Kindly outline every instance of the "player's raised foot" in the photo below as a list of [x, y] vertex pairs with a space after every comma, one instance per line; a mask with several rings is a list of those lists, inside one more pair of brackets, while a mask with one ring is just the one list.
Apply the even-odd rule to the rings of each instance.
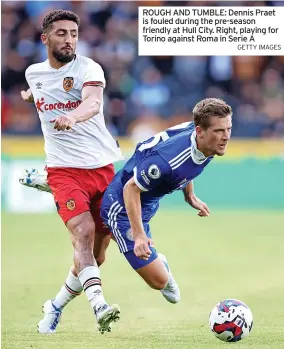
[[178, 285], [174, 279], [169, 267], [166, 257], [163, 254], [159, 253], [159, 257], [162, 261], [166, 267], [169, 273], [169, 278], [168, 283], [165, 288], [160, 290], [163, 295], [165, 299], [171, 303], [178, 303], [180, 300], [180, 291]]
[[41, 172], [35, 169], [30, 169], [32, 170], [25, 170], [25, 174], [21, 177], [19, 179], [20, 184], [37, 189], [41, 191], [51, 192], [50, 188], [47, 183], [47, 174], [45, 171], [41, 171]]
[[116, 322], [119, 320], [120, 316], [120, 308], [118, 305], [114, 305], [110, 306], [107, 304], [104, 304], [97, 306], [94, 310], [97, 320], [98, 325], [97, 326], [98, 330], [103, 334], [105, 332], [111, 332], [111, 328], [112, 322]]
[[60, 320], [62, 313], [61, 309], [56, 308], [52, 302], [52, 300], [48, 300], [42, 305], [42, 310], [44, 314], [44, 318], [39, 322], [37, 326], [38, 330], [39, 333], [44, 334], [49, 334], [54, 333], [56, 332], [56, 328]]

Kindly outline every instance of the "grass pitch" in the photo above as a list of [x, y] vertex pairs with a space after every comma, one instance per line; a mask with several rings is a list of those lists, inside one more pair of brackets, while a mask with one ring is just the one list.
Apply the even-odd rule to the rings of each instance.
[[[284, 255], [283, 212], [265, 211], [260, 212], [246, 211], [213, 211], [211, 217], [206, 219], [196, 216], [191, 209], [179, 212], [161, 210], [153, 220], [152, 229], [155, 244], [158, 250], [166, 255], [181, 290], [182, 301], [176, 305], [168, 304], [159, 292], [149, 289], [130, 267], [118, 250], [117, 246], [112, 242], [107, 254], [107, 260], [101, 271], [105, 296], [110, 303], [118, 303], [121, 307], [121, 320], [113, 326], [113, 332], [102, 335], [96, 330], [94, 317], [85, 295], [81, 295], [66, 307], [57, 334], [46, 336], [37, 334], [36, 325], [41, 317], [41, 306], [44, 301], [54, 296], [61, 286], [72, 263], [72, 251], [68, 233], [57, 215], [2, 215], [2, 349], [47, 349], [52, 348], [67, 349], [153, 349], [225, 349], [229, 348], [284, 349], [284, 279], [283, 275]], [[208, 315], [214, 304], [225, 298], [237, 298], [247, 303], [252, 310], [254, 317], [254, 327], [249, 337], [237, 343], [224, 343], [215, 338], [208, 328]]]

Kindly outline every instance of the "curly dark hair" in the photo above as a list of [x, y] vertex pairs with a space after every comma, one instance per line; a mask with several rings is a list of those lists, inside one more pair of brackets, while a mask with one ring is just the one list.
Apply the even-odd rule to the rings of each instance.
[[210, 119], [215, 116], [216, 117], [223, 118], [229, 115], [233, 114], [231, 106], [227, 104], [223, 100], [216, 98], [206, 98], [197, 103], [193, 110], [193, 117], [195, 126], [199, 126], [203, 128], [203, 129], [207, 129], [210, 125]]
[[80, 21], [80, 20], [79, 16], [75, 13], [71, 11], [63, 10], [55, 10], [51, 12], [44, 17], [42, 25], [42, 29], [43, 33], [47, 33], [45, 32], [49, 29], [53, 22], [55, 22], [61, 20], [67, 20], [75, 22], [79, 27]]

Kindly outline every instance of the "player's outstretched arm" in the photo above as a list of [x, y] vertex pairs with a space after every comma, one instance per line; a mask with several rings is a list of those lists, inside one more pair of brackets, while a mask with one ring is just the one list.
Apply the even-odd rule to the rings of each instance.
[[126, 183], [124, 187], [123, 194], [125, 206], [130, 224], [133, 237], [135, 241], [134, 253], [135, 253], [137, 257], [147, 260], [150, 257], [151, 251], [149, 248], [149, 244], [151, 244], [151, 240], [147, 236], [144, 230], [142, 222], [141, 201], [140, 196], [141, 190], [136, 184], [133, 177]]
[[194, 208], [198, 210], [199, 210], [198, 215], [201, 217], [205, 217], [210, 215], [210, 211], [206, 203], [202, 202], [199, 198], [198, 199], [194, 193], [193, 185], [193, 181], [191, 181], [183, 190], [185, 201]]
[[103, 87], [99, 86], [85, 86], [82, 91], [82, 103], [73, 111], [68, 115], [70, 115], [75, 117], [76, 121], [76, 123], [82, 122], [87, 120], [99, 113], [100, 108], [103, 96]]
[[21, 96], [24, 101], [29, 103], [33, 103], [34, 101], [33, 95], [30, 89], [29, 89], [26, 91], [22, 90], [21, 92]]
[[97, 114], [99, 112], [102, 100], [103, 94], [103, 88], [100, 86], [85, 86], [82, 91], [82, 103], [73, 111], [65, 115], [59, 117], [50, 121], [52, 123], [54, 123], [54, 129], [57, 129], [59, 131], [69, 130], [77, 123], [86, 121]]

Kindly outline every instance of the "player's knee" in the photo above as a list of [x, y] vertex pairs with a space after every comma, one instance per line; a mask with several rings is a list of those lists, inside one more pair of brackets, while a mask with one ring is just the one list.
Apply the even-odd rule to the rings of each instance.
[[149, 286], [154, 289], [159, 290], [160, 290], [166, 287], [168, 280], [168, 279], [161, 275], [161, 276], [153, 278], [149, 283], [148, 281]]
[[94, 235], [95, 228], [94, 224], [91, 224], [87, 222], [85, 223], [81, 223], [74, 225], [70, 228], [71, 231], [73, 236], [72, 240], [74, 248], [77, 250], [84, 250], [84, 251], [88, 250], [93, 251]]

